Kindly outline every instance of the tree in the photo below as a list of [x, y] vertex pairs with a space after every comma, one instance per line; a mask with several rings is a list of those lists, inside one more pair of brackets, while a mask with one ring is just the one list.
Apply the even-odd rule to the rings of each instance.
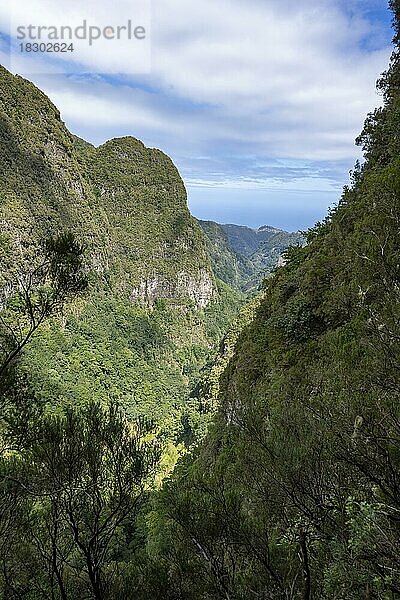
[[[26, 520], [32, 496], [25, 487], [20, 485], [21, 451], [32, 442], [36, 434], [32, 425], [40, 420], [43, 412], [29, 384], [28, 377], [15, 369], [16, 360], [34, 334], [45, 321], [60, 310], [68, 301], [85, 290], [87, 282], [83, 264], [84, 250], [71, 233], [66, 233], [47, 239], [32, 266], [20, 272], [16, 280], [11, 280], [9, 274], [5, 274], [9, 280], [7, 286], [3, 287], [0, 308], [0, 396], [2, 410], [0, 460], [0, 558], [7, 597], [19, 597], [20, 591], [18, 582], [29, 589], [30, 573], [23, 584], [17, 574], [21, 570], [12, 558], [16, 547], [21, 541], [21, 523]], [[23, 561], [24, 552], [28, 552], [28, 546], [24, 544], [23, 554], [16, 554]], [[36, 565], [34, 560], [31, 566], [34, 573]]]
[[[150, 426], [142, 421], [129, 422], [118, 406], [101, 407], [96, 401], [82, 407], [66, 407], [58, 414], [43, 416], [36, 425], [34, 439], [15, 457], [12, 473], [4, 478], [4, 484], [13, 485], [15, 498], [22, 494], [25, 502], [19, 513], [17, 529], [21, 538], [16, 542], [14, 529], [14, 551], [20, 559], [24, 548], [31, 548], [30, 555], [33, 562], [41, 565], [31, 579], [40, 588], [39, 581], [45, 581], [51, 598], [72, 599], [79, 593], [86, 595], [89, 589], [93, 598], [100, 600], [107, 598], [113, 583], [112, 565], [117, 567], [119, 552], [125, 543], [124, 527], [135, 527], [135, 521], [146, 500], [160, 456], [160, 448]], [[9, 568], [13, 569], [13, 560], [3, 562], [3, 570], [6, 575]], [[21, 564], [19, 578], [24, 569]]]
[[42, 253], [38, 255], [37, 264], [30, 269], [19, 274], [17, 281], [11, 282], [7, 290], [3, 292], [0, 315], [0, 377], [2, 377], [9, 366], [18, 356], [40, 326], [51, 316], [61, 309], [68, 300], [85, 290], [88, 282], [83, 269], [83, 261], [84, 249], [75, 239], [72, 233], [63, 233], [56, 237], [50, 238], [44, 243]]

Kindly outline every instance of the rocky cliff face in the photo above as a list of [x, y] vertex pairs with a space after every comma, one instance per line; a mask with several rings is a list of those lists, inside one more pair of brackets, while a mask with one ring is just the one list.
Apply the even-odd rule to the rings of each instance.
[[111, 140], [98, 149], [72, 136], [61, 120], [59, 112], [46, 96], [31, 83], [0, 68], [0, 164], [2, 179], [0, 186], [0, 212], [1, 234], [7, 238], [9, 268], [21, 268], [21, 255], [28, 257], [35, 252], [35, 243], [60, 229], [70, 229], [87, 245], [90, 267], [98, 276], [98, 285], [106, 285], [125, 297], [151, 303], [157, 298], [193, 300], [200, 309], [208, 305], [214, 293], [214, 280], [201, 230], [188, 211], [184, 185], [171, 160], [159, 150], [148, 149], [139, 141], [130, 137]]
[[199, 308], [205, 308], [209, 303], [213, 294], [213, 281], [208, 272], [205, 270], [197, 274], [197, 278], [183, 271], [177, 274], [177, 279], [171, 284], [169, 280], [154, 274], [153, 278], [141, 280], [140, 285], [132, 290], [131, 297], [132, 302], [139, 301], [151, 307], [158, 298], [172, 299], [176, 297], [186, 297], [193, 301]]

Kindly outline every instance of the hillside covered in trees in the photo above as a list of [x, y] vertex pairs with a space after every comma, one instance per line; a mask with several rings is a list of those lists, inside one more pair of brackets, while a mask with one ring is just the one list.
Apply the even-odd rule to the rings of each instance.
[[134, 417], [146, 416], [159, 425], [176, 448], [199, 423], [198, 401], [188, 399], [202, 369], [215, 355], [216, 347], [243, 300], [244, 295], [215, 278], [202, 231], [188, 211], [184, 185], [171, 160], [159, 150], [148, 149], [135, 138], [114, 139], [97, 148], [70, 134], [62, 122], [57, 109], [33, 84], [0, 68], [0, 165], [2, 176], [0, 184], [1, 253], [2, 263], [0, 284], [5, 300], [32, 271], [32, 264], [46, 239], [65, 231], [73, 234], [85, 250], [83, 267], [88, 279], [87, 294], [71, 301], [61, 321], [55, 316], [49, 319], [26, 349], [21, 364], [42, 402], [50, 404], [83, 403], [93, 398], [102, 402], [117, 401]]
[[156, 573], [161, 569], [161, 585], [148, 587], [147, 597], [198, 599], [294, 599], [389, 600], [400, 597], [399, 527], [400, 491], [400, 296], [400, 134], [400, 2], [391, 2], [395, 18], [395, 48], [389, 68], [377, 84], [384, 98], [384, 106], [369, 114], [357, 142], [364, 150], [365, 164], [357, 165], [336, 209], [307, 233], [307, 246], [288, 250], [285, 263], [266, 284], [263, 297], [253, 321], [242, 333], [220, 382], [219, 411], [204, 442], [182, 461], [156, 500], [158, 547], [151, 564]]
[[183, 184], [169, 158], [131, 138], [112, 140], [97, 149], [69, 134], [49, 100], [31, 84], [1, 69], [0, 92], [1, 229], [0, 398], [2, 410], [0, 440], [0, 599], [5, 600], [249, 600], [391, 600], [400, 597], [400, 109], [400, 1], [392, 0], [396, 43], [389, 68], [377, 84], [385, 103], [368, 116], [357, 143], [364, 149], [365, 163], [356, 166], [336, 208], [285, 253], [285, 259], [252, 300], [243, 304], [243, 280], [253, 274], [248, 260], [276, 235], [266, 227], [267, 239], [254, 249], [253, 233], [220, 229], [210, 222], [202, 225], [209, 239], [188, 212]]
[[269, 226], [265, 226], [255, 229], [249, 227], [230, 224], [219, 224], [212, 221], [206, 221], [198, 220], [205, 234], [207, 247], [215, 274], [223, 281], [232, 287], [248, 293], [260, 287], [263, 281], [282, 261], [282, 256], [288, 247], [298, 245], [303, 245], [305, 240], [301, 232], [288, 232]]

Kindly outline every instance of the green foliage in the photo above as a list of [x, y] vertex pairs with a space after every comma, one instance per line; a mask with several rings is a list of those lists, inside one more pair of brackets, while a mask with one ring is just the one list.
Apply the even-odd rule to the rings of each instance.
[[[3, 225], [0, 254], [3, 259], [0, 280], [1, 289], [11, 294], [9, 304], [21, 312], [20, 294], [11, 293], [25, 273], [30, 273], [42, 251], [42, 239], [52, 238], [46, 249], [56, 258], [46, 264], [48, 276], [65, 288], [67, 275], [72, 293], [80, 285], [78, 271], [73, 282], [74, 260], [81, 260], [80, 247], [69, 253], [64, 252], [73, 237], [56, 238], [60, 231], [69, 231], [85, 248], [85, 270], [89, 282], [84, 299], [75, 299], [64, 311], [62, 318], [53, 318], [41, 331], [23, 358], [23, 368], [28, 372], [41, 400], [52, 406], [67, 404], [78, 405], [95, 398], [105, 404], [111, 399], [122, 403], [130, 416], [144, 415], [154, 420], [167, 438], [177, 445], [199, 425], [201, 420], [196, 402], [186, 403], [201, 371], [243, 300], [242, 295], [218, 284], [213, 274], [201, 229], [188, 211], [184, 185], [172, 161], [159, 150], [146, 148], [140, 141], [130, 137], [112, 140], [97, 148], [70, 134], [61, 121], [57, 109], [34, 85], [0, 68], [0, 164], [3, 176], [0, 188], [0, 215]], [[37, 306], [44, 305], [44, 286], [34, 297]]]
[[[254, 320], [241, 331], [234, 352], [218, 384], [220, 407], [203, 442], [181, 461], [156, 500], [150, 532], [153, 543], [148, 552], [150, 564], [162, 571], [157, 580], [163, 582], [165, 597], [202, 600], [220, 599], [329, 600], [392, 600], [400, 595], [399, 527], [400, 433], [400, 385], [398, 359], [400, 352], [400, 286], [399, 237], [400, 225], [399, 96], [400, 66], [396, 47], [389, 70], [379, 84], [384, 94], [385, 106], [368, 117], [360, 141], [367, 156], [364, 166], [357, 166], [337, 208], [307, 234], [308, 245], [288, 250], [285, 264], [268, 279]], [[156, 585], [150, 584], [146, 597], [162, 597]], [[398, 18], [397, 2], [392, 4]]]
[[198, 221], [206, 236], [207, 247], [214, 271], [221, 280], [238, 290], [249, 293], [260, 287], [262, 282], [276, 267], [285, 251], [291, 246], [295, 247], [304, 244], [304, 236], [299, 233], [289, 233], [272, 227], [264, 226], [257, 230], [242, 226], [232, 225], [222, 225], [209, 221]]
[[[2, 457], [0, 504], [7, 526], [2, 532], [2, 573], [0, 577], [0, 588], [4, 598], [60, 598], [64, 599], [89, 596], [99, 599], [110, 597], [122, 550], [126, 544], [127, 532], [135, 530], [137, 517], [148, 493], [160, 455], [159, 446], [151, 429], [142, 421], [128, 422], [122, 411], [115, 404], [103, 409], [97, 401], [78, 408], [63, 408], [53, 414], [43, 413], [30, 423], [31, 435], [22, 445]], [[12, 440], [15, 431], [9, 429], [7, 435]], [[12, 502], [13, 512], [7, 512], [7, 505]]]
[[44, 321], [63, 307], [68, 300], [84, 291], [87, 286], [87, 279], [83, 272], [83, 249], [76, 241], [72, 234], [68, 233], [46, 240], [42, 253], [38, 256], [28, 272], [22, 273], [16, 282], [10, 282], [3, 292], [3, 304], [0, 316], [0, 376], [8, 368], [11, 362], [15, 359]]

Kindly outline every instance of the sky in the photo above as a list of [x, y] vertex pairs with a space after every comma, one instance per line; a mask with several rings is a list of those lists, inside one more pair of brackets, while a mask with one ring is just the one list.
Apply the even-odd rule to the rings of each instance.
[[[306, 229], [322, 218], [339, 199], [350, 170], [361, 154], [354, 141], [361, 129], [366, 114], [382, 102], [375, 88], [376, 79], [387, 66], [391, 51], [391, 19], [385, 0], [206, 0], [115, 0], [111, 3], [105, 0], [30, 0], [13, 0], [13, 15], [9, 2], [0, 7], [0, 62], [14, 72], [24, 75], [42, 89], [60, 109], [62, 119], [73, 133], [97, 145], [113, 137], [131, 135], [142, 140], [147, 146], [160, 148], [172, 158], [185, 181], [191, 213], [199, 218], [258, 227], [266, 224], [290, 230]], [[97, 19], [100, 15], [114, 25], [132, 18], [136, 24], [146, 21], [147, 45], [120, 43], [116, 40], [93, 43], [92, 51], [60, 61], [50, 54], [34, 58], [41, 63], [39, 69], [33, 68], [33, 57], [19, 51], [14, 25], [23, 22], [52, 22], [59, 17], [67, 25], [70, 19]]]

